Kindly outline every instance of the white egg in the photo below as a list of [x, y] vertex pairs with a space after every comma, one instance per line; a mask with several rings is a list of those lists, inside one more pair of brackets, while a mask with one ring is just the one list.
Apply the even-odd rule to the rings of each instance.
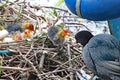
[[6, 37], [9, 33], [7, 30], [3, 30], [1, 31], [0, 32], [0, 39], [2, 39]]

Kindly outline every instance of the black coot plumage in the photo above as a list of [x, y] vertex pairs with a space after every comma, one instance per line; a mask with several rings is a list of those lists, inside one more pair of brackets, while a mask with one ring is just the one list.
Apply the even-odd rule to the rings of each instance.
[[22, 31], [23, 30], [21, 26], [23, 25], [20, 23], [10, 23], [5, 26], [5, 27], [8, 31], [11, 35], [12, 34], [17, 31]]
[[99, 34], [95, 36], [93, 36], [90, 32], [86, 31], [82, 31], [78, 32], [75, 36], [75, 38], [77, 43], [81, 43], [83, 46], [83, 58], [86, 65], [89, 69], [90, 70], [96, 75], [100, 77], [101, 79], [108, 80], [120, 80], [120, 43], [114, 36], [107, 34]]

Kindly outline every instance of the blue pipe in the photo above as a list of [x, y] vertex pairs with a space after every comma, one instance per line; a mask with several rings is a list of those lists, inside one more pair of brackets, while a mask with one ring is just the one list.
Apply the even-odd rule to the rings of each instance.
[[96, 21], [101, 21], [113, 19], [120, 17], [120, 0], [65, 0], [65, 2], [69, 10], [74, 14], [85, 19]]

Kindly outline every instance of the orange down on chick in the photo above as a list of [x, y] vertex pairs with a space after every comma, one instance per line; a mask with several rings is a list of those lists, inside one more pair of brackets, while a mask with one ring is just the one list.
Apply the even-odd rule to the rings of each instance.
[[24, 24], [23, 22], [23, 28], [27, 29], [31, 31], [34, 31], [34, 25], [33, 24], [29, 22], [25, 22]]
[[13, 35], [13, 39], [16, 41], [23, 40], [25, 38], [31, 37], [33, 33], [33, 32], [27, 29], [25, 31], [21, 33], [17, 33]]
[[62, 45], [64, 43], [66, 35], [67, 36], [69, 32], [69, 30], [67, 29], [60, 29], [57, 27], [50, 27], [48, 31], [48, 38], [52, 41], [54, 45]]
[[15, 41], [22, 40], [22, 37], [20, 33], [16, 33], [18, 34], [13, 35], [13, 38]]
[[32, 36], [32, 31], [31, 31], [28, 29], [26, 29], [22, 34], [23, 38], [29, 37]]

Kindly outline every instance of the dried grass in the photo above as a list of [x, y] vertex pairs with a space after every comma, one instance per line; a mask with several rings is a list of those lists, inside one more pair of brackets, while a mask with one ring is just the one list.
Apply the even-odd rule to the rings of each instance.
[[[59, 49], [59, 47], [53, 46], [50, 42], [49, 40], [45, 41], [46, 37], [46, 35], [42, 36], [40, 35], [39, 37], [39, 34], [37, 38], [36, 36], [29, 41], [27, 40], [18, 41], [14, 42], [4, 43], [0, 43], [0, 48], [2, 49], [6, 49], [12, 51], [12, 53], [10, 54], [0, 54], [0, 72], [1, 78], [5, 78], [8, 80], [38, 80], [36, 79], [43, 80], [78, 80], [76, 73], [76, 71], [77, 71], [84, 66], [85, 66], [81, 55], [81, 50], [71, 44], [72, 42], [70, 41], [66, 42], [62, 50]], [[36, 31], [39, 27], [39, 30], [40, 34], [44, 33], [43, 30], [48, 28], [52, 25], [55, 25], [58, 20], [63, 20], [63, 24], [67, 25], [68, 24], [72, 25], [71, 24], [64, 21], [64, 19], [71, 18], [70, 13], [68, 13], [68, 11], [61, 9], [53, 7], [41, 6], [30, 6], [25, 4], [27, 3], [23, 2], [19, 3], [20, 2], [13, 3], [9, 3], [9, 2], [3, 6], [2, 7], [0, 11], [1, 11], [0, 19], [0, 23], [1, 25], [5, 25], [7, 23], [15, 23], [19, 22], [22, 23], [27, 20], [33, 22], [36, 26]], [[33, 11], [37, 11], [39, 10], [44, 14], [45, 14], [49, 15], [47, 11], [53, 11], [55, 8], [57, 11], [57, 15], [59, 16], [52, 16], [52, 18], [48, 18], [50, 17], [44, 15], [39, 16]], [[46, 23], [47, 23], [46, 27], [41, 28], [41, 24], [45, 22]], [[80, 26], [79, 21], [77, 25], [77, 22], [76, 25]], [[25, 8], [21, 9], [20, 9], [20, 6]], [[73, 38], [75, 37], [73, 36], [72, 36]], [[68, 15], [70, 16], [65, 16]], [[33, 79], [31, 78], [34, 77]]]

